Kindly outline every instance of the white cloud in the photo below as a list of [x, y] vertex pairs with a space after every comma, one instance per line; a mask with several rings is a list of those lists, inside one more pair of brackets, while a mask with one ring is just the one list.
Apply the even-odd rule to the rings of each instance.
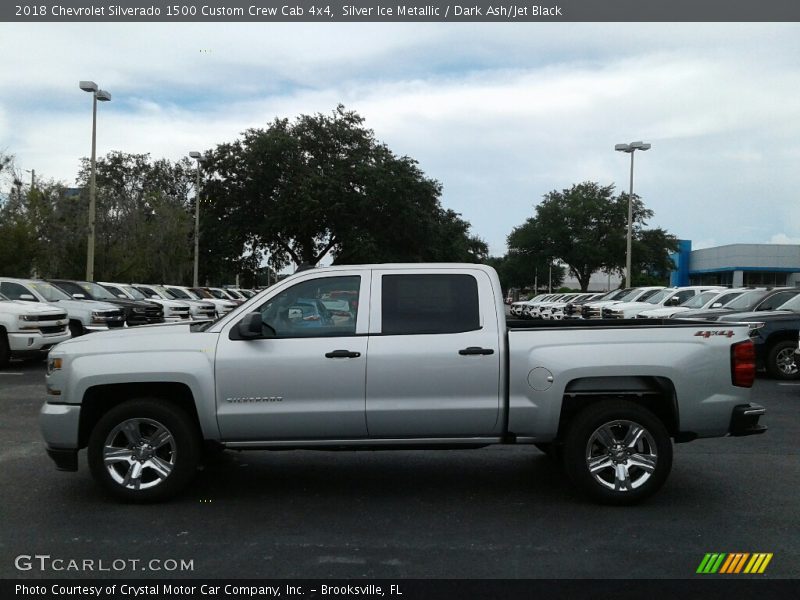
[[236, 138], [247, 127], [263, 127], [275, 117], [332, 110], [339, 101], [358, 111], [395, 152], [416, 157], [428, 175], [444, 182], [444, 204], [462, 213], [498, 254], [510, 229], [524, 221], [544, 193], [592, 178], [627, 189], [628, 157], [613, 152], [613, 143], [643, 139], [654, 144], [651, 152], [636, 155], [635, 189], [657, 213], [650, 225], [665, 227], [679, 237], [720, 243], [757, 242], [772, 236], [800, 234], [795, 164], [800, 153], [800, 105], [796, 101], [800, 56], [800, 27], [795, 24], [721, 24], [525, 25], [452, 24], [264, 25], [222, 24], [93, 25], [1, 24], [0, 52], [12, 58], [0, 73], [0, 147], [16, 153], [21, 164], [45, 175], [73, 181], [79, 158], [89, 153], [91, 98], [77, 89], [77, 80], [92, 78], [113, 93], [113, 101], [98, 107], [98, 153], [120, 150], [174, 158]]

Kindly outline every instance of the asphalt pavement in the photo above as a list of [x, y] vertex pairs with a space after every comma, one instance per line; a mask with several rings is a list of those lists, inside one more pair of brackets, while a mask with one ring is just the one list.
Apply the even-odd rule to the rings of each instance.
[[261, 452], [227, 452], [204, 469], [187, 492], [170, 503], [129, 506], [106, 497], [91, 480], [82, 451], [79, 473], [58, 472], [44, 453], [36, 417], [44, 397], [44, 364], [15, 363], [0, 372], [0, 577], [345, 578], [693, 578], [704, 555], [711, 552], [774, 553], [765, 574], [754, 577], [793, 578], [800, 576], [800, 383], [784, 384], [764, 378], [756, 382], [753, 398], [767, 407], [765, 422], [771, 429], [763, 436], [701, 440], [676, 446], [673, 472], [664, 488], [642, 506], [617, 508], [594, 505], [575, 493], [558, 467], [533, 447], [502, 446], [463, 451]]

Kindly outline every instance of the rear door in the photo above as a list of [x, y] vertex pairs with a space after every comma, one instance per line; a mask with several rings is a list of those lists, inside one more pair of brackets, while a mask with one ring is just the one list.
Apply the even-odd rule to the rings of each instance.
[[374, 270], [372, 275], [369, 343], [366, 386], [367, 406], [367, 426], [370, 437], [469, 437], [496, 433], [500, 427], [498, 421], [501, 387], [501, 334], [497, 320], [498, 309], [488, 274], [480, 270], [448, 269]]

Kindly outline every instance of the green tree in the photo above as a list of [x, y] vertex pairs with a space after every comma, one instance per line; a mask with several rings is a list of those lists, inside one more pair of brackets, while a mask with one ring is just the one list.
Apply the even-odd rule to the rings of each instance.
[[271, 266], [279, 268], [288, 264], [316, 264], [330, 253], [337, 264], [398, 261], [478, 261], [489, 253], [485, 243], [469, 233], [469, 224], [454, 212], [440, 205], [441, 184], [426, 177], [412, 158], [395, 156], [385, 144], [379, 143], [358, 114], [339, 105], [331, 115], [302, 115], [293, 122], [278, 118], [265, 129], [250, 129], [236, 142], [221, 145], [209, 153], [207, 195], [202, 208], [204, 231], [214, 231], [214, 238], [207, 246], [210, 255], [206, 266], [214, 273], [240, 267], [247, 260], [251, 266], [269, 252]]
[[[193, 189], [194, 170], [187, 158], [175, 163], [162, 159], [152, 161], [149, 155], [112, 152], [96, 162], [97, 205], [95, 255], [95, 274], [97, 279], [185, 283], [191, 282], [193, 258], [193, 220], [190, 193]], [[80, 230], [84, 246], [87, 233], [89, 162], [85, 158], [77, 180], [81, 190], [78, 222], [74, 225]], [[61, 276], [84, 276], [79, 274]], [[85, 262], [85, 250], [82, 255]]]
[[509, 251], [504, 257], [489, 257], [484, 263], [495, 268], [498, 273], [503, 290], [506, 291], [512, 288], [533, 289], [538, 285], [538, 289], [546, 289], [549, 281], [554, 289], [560, 287], [564, 280], [565, 272], [564, 267], [552, 263], [552, 278], [550, 280], [551, 264], [537, 255], [523, 253], [516, 251]]
[[[549, 192], [536, 208], [536, 215], [512, 231], [508, 239], [509, 250], [540, 256], [553, 257], [562, 261], [581, 286], [581, 290], [587, 291], [591, 274], [598, 271], [623, 272], [625, 260], [628, 196], [624, 194], [614, 196], [614, 185], [603, 186], [594, 182], [584, 182], [563, 190]], [[668, 262], [668, 252], [676, 248], [677, 240], [662, 230], [656, 230], [659, 234], [645, 234], [646, 220], [653, 216], [652, 211], [645, 208], [640, 198], [633, 195], [633, 238], [635, 242], [633, 273], [654, 267], [663, 268]]]

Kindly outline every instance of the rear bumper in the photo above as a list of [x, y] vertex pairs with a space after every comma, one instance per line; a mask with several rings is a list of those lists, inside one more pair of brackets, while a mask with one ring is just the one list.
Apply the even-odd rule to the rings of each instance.
[[728, 433], [732, 436], [744, 436], [761, 434], [768, 430], [766, 426], [758, 423], [760, 418], [766, 411], [764, 407], [754, 403], [734, 406]]

